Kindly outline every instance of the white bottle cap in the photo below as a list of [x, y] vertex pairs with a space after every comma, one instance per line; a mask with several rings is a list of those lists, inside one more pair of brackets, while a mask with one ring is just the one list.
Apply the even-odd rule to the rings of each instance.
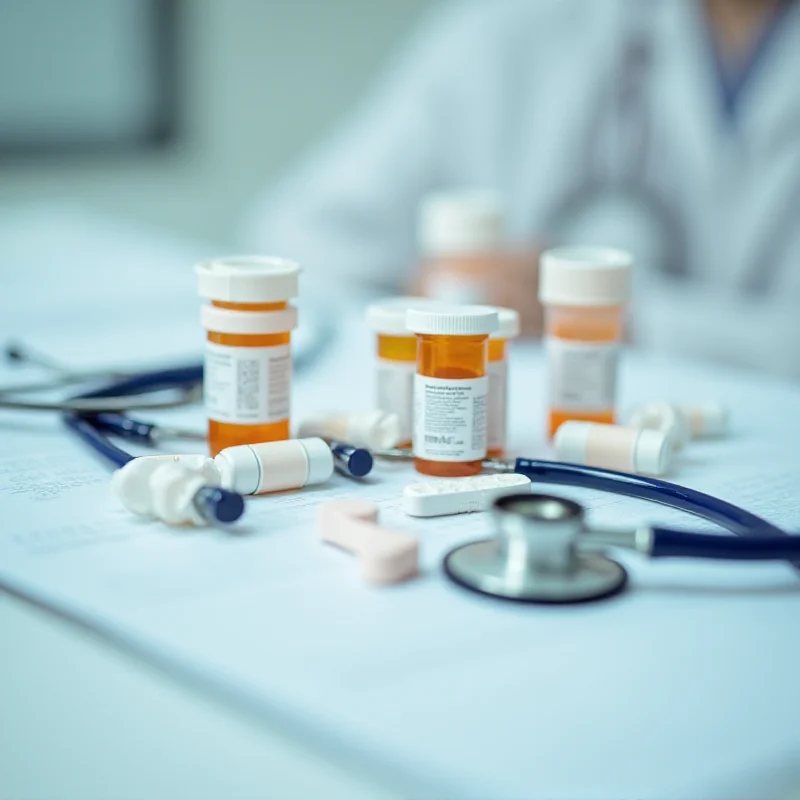
[[717, 401], [708, 401], [703, 403], [693, 404], [678, 404], [680, 409], [688, 420], [692, 436], [696, 438], [722, 436], [727, 434], [729, 422], [729, 413], [727, 408], [721, 403]]
[[334, 470], [334, 463], [331, 449], [323, 439], [314, 437], [296, 440], [304, 449], [307, 459], [307, 475], [304, 485], [314, 485], [322, 483], [330, 479]]
[[633, 408], [626, 419], [626, 425], [637, 428], [658, 430], [671, 437], [674, 449], [679, 450], [690, 440], [691, 434], [689, 423], [685, 415], [678, 406], [664, 402], [642, 404]]
[[556, 431], [553, 442], [556, 458], [560, 461], [573, 464], [587, 464], [587, 445], [588, 435], [591, 429], [591, 423], [579, 421], [570, 421], [561, 424]]
[[443, 305], [433, 309], [410, 309], [406, 316], [406, 323], [409, 330], [418, 334], [463, 336], [478, 335], [488, 335], [497, 330], [499, 323], [499, 317], [497, 309], [489, 306], [449, 306]]
[[243, 495], [251, 495], [257, 493], [261, 477], [261, 470], [258, 457], [251, 447], [247, 445], [225, 448], [214, 459], [220, 474], [221, 487], [237, 492]]
[[195, 270], [198, 280], [198, 295], [214, 300], [253, 304], [262, 303], [283, 302], [298, 295], [300, 267], [296, 262], [274, 257], [251, 255], [246, 255], [207, 260], [196, 265]]
[[539, 284], [539, 300], [545, 304], [573, 306], [613, 306], [625, 303], [630, 295], [633, 259], [629, 253], [621, 250], [599, 247], [571, 247], [552, 249], [544, 252], [541, 258]]
[[302, 420], [297, 427], [298, 438], [317, 437], [329, 440], [338, 440], [353, 446], [371, 449], [388, 449], [396, 446], [402, 440], [401, 421], [398, 414], [377, 409], [365, 411], [356, 411], [345, 414], [326, 414]]
[[369, 327], [373, 332], [380, 334], [409, 337], [413, 339], [413, 335], [406, 326], [406, 313], [409, 309], [417, 307], [422, 308], [434, 307], [440, 302], [429, 298], [405, 296], [391, 298], [369, 305], [366, 310], [366, 320]]
[[672, 439], [666, 434], [660, 431], [649, 429], [644, 429], [639, 432], [634, 448], [634, 471], [639, 474], [659, 476], [664, 474], [669, 467], [673, 450]]
[[518, 312], [512, 309], [504, 308], [498, 308], [499, 320], [499, 325], [497, 330], [490, 335], [490, 339], [505, 340], [515, 338], [520, 335], [520, 320]]
[[442, 256], [464, 254], [478, 254], [497, 251], [504, 246], [506, 235], [506, 217], [504, 205], [500, 194], [490, 191], [475, 190], [471, 191], [434, 193], [424, 198], [420, 204], [418, 218], [418, 244], [424, 256]]
[[371, 449], [386, 449], [396, 447], [401, 440], [401, 424], [399, 414], [378, 410], [361, 412], [354, 412], [348, 416], [348, 435], [346, 441], [350, 444]]
[[297, 328], [297, 309], [289, 304], [285, 309], [269, 312], [254, 312], [220, 308], [210, 305], [202, 305], [201, 310], [201, 324], [205, 330], [223, 333], [238, 334], [250, 334], [257, 335], [286, 333]]

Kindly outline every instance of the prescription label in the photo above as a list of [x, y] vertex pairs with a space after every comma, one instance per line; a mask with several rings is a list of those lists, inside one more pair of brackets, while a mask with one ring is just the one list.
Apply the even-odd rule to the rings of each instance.
[[486, 456], [486, 441], [488, 386], [488, 377], [461, 380], [433, 378], [417, 374], [414, 378], [414, 415], [413, 455], [431, 461], [464, 462], [482, 459]]
[[376, 408], [398, 415], [400, 422], [401, 442], [411, 441], [412, 433], [414, 379], [416, 368], [416, 363], [384, 359], [377, 359], [375, 390], [376, 400]]
[[292, 362], [289, 345], [266, 347], [234, 347], [208, 342], [206, 346], [204, 373], [204, 398], [208, 418], [220, 422], [247, 425], [271, 424], [288, 418], [290, 409], [290, 393]]
[[547, 336], [546, 343], [550, 382], [549, 389], [550, 406], [557, 409], [590, 411], [600, 411], [614, 407], [616, 391], [619, 350], [618, 343], [586, 343], [569, 341]]
[[507, 400], [507, 364], [505, 360], [489, 361], [487, 366], [488, 386], [487, 442], [488, 450], [505, 447], [506, 431]]

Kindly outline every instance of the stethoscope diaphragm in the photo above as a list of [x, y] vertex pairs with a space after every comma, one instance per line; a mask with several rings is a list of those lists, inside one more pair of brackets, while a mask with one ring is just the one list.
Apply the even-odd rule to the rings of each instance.
[[504, 497], [496, 501], [491, 512], [497, 527], [496, 537], [458, 546], [445, 557], [443, 567], [446, 575], [458, 585], [487, 596], [518, 602], [549, 604], [565, 604], [585, 602], [607, 598], [623, 590], [627, 582], [627, 573], [623, 566], [602, 554], [577, 552], [576, 544], [583, 527], [584, 509], [577, 503], [550, 495], [517, 494]]

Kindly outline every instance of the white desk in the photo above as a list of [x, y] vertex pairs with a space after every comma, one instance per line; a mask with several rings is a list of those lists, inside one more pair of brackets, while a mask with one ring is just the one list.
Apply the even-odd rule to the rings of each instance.
[[[662, 797], [777, 796], [794, 777], [800, 745], [800, 692], [791, 692], [800, 664], [800, 580], [786, 567], [638, 563], [630, 559], [634, 590], [620, 600], [581, 609], [518, 608], [484, 602], [445, 583], [436, 569], [443, 550], [482, 524], [476, 517], [464, 522], [464, 533], [429, 528], [423, 535], [423, 578], [401, 589], [368, 592], [359, 584], [353, 563], [304, 536], [280, 546], [278, 534], [236, 543], [263, 572], [252, 574], [231, 547], [220, 553], [227, 580], [205, 592], [202, 583], [178, 601], [161, 596], [166, 620], [149, 631], [162, 647], [178, 640], [186, 662], [199, 664], [194, 683], [180, 684], [187, 671], [168, 658], [154, 661], [175, 666], [169, 677], [11, 598], [0, 601], [0, 626], [6, 646], [0, 668], [0, 795], [69, 797], [268, 796]], [[40, 275], [14, 276], [19, 302], [3, 308], [3, 326], [60, 355], [86, 363], [188, 354], [199, 342], [192, 277], [185, 267], [201, 254], [184, 244], [132, 251], [126, 229], [80, 237], [81, 221], [69, 222], [76, 248], [119, 238], [128, 266], [115, 291], [140, 286], [138, 302], [102, 307], [84, 297], [111, 293], [97, 279], [72, 290], [56, 280], [66, 267], [43, 261], [42, 226], [58, 227], [57, 219], [44, 217], [21, 232], [20, 218], [0, 225], [0, 238], [39, 263]], [[727, 495], [786, 525], [800, 526], [797, 477], [769, 466], [774, 448], [781, 449], [781, 430], [800, 406], [800, 391], [795, 386], [697, 365], [681, 365], [631, 354], [623, 372], [623, 399], [719, 396], [731, 402], [737, 426], [732, 441], [693, 447], [674, 478], [702, 489], [713, 488], [713, 465], [747, 451], [754, 459], [727, 481]], [[329, 406], [359, 403], [350, 387], [367, 385], [369, 345], [356, 327], [347, 325], [343, 340], [354, 381], [342, 389], [342, 357], [335, 354], [298, 382], [297, 413], [313, 409], [324, 396]], [[540, 353], [524, 348], [515, 354], [511, 415], [516, 441], [527, 456], [541, 454]], [[3, 415], [0, 421], [4, 449], [69, 448], [80, 470], [103, 468], [47, 419]], [[145, 299], [169, 316], [137, 338], [130, 332]], [[143, 608], [119, 606], [126, 643], [140, 642]], [[787, 486], [779, 507], [759, 504], [759, 481], [778, 478]], [[226, 614], [248, 617], [249, 639], [226, 629]], [[57, 585], [79, 557], [74, 552], [40, 588]], [[160, 293], [153, 299], [145, 279], [160, 258]], [[272, 563], [294, 570], [291, 582], [280, 588]], [[0, 494], [5, 528], [14, 526], [13, 505]], [[204, 639], [213, 628], [225, 646], [208, 653]], [[596, 516], [620, 514], [620, 505], [594, 503]], [[182, 557], [217, 545], [201, 535]], [[100, 505], [108, 502], [101, 483], [84, 489]], [[184, 625], [174, 629], [175, 601], [185, 608]], [[150, 564], [154, 577], [171, 575], [162, 564]], [[185, 566], [175, 563], [175, 579], [186, 580]], [[663, 511], [643, 509], [653, 519], [666, 519]], [[142, 538], [156, 545], [166, 540], [149, 533]], [[136, 573], [120, 569], [118, 578], [130, 580]], [[30, 577], [29, 590], [47, 573]]]

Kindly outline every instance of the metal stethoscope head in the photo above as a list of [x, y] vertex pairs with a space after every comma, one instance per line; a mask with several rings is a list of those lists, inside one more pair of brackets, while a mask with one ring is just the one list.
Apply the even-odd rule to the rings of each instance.
[[597, 551], [602, 544], [610, 544], [594, 534], [588, 534], [585, 525], [584, 507], [572, 501], [546, 494], [517, 494], [501, 498], [494, 503], [491, 513], [496, 530], [495, 538], [470, 543], [457, 547], [445, 557], [444, 566], [446, 574], [458, 584], [482, 594], [515, 601], [556, 604], [582, 602], [607, 597], [623, 590], [628, 574], [620, 564]]
[[611, 548], [627, 549], [649, 558], [680, 557], [742, 561], [787, 561], [800, 569], [800, 536], [789, 535], [753, 517], [753, 528], [739, 536], [698, 533], [646, 525], [611, 529], [597, 529], [586, 525], [583, 506], [558, 496], [540, 494], [516, 494], [497, 499], [490, 511], [496, 530], [494, 538], [457, 546], [444, 558], [444, 572], [459, 585], [488, 596], [523, 602], [557, 604], [582, 602], [604, 598], [621, 591], [627, 583], [627, 573], [621, 565], [605, 554]]

